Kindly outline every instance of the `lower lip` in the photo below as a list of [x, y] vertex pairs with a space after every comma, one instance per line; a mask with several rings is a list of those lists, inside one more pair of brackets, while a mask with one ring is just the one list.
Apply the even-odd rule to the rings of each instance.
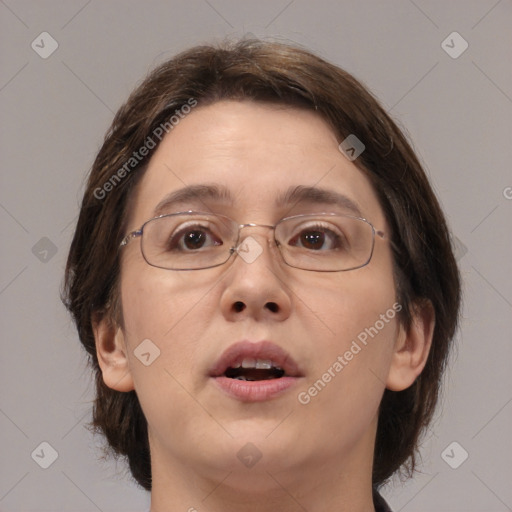
[[282, 377], [277, 379], [273, 379], [257, 381], [244, 381], [230, 378], [223, 376], [213, 378], [217, 385], [230, 396], [244, 402], [259, 402], [269, 400], [282, 394], [296, 384], [300, 379], [296, 377]]

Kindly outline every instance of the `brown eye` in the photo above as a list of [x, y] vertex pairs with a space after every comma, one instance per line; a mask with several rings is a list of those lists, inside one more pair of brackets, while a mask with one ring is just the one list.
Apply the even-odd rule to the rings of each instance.
[[308, 232], [304, 232], [300, 237], [301, 245], [306, 248], [316, 250], [321, 249], [325, 241], [325, 234], [321, 232], [317, 231], [310, 231]]
[[171, 236], [167, 245], [167, 251], [197, 251], [203, 249], [207, 249], [213, 246], [218, 246], [223, 244], [222, 240], [214, 235], [210, 230], [204, 227], [199, 226], [192, 228], [188, 227], [178, 232]]
[[199, 230], [190, 231], [185, 234], [183, 240], [183, 244], [186, 248], [191, 249], [199, 249], [205, 244], [207, 240], [207, 236], [204, 232]]
[[314, 251], [339, 250], [344, 248], [346, 245], [345, 240], [343, 236], [328, 228], [323, 226], [312, 226], [303, 229], [289, 240], [288, 244], [296, 247]]

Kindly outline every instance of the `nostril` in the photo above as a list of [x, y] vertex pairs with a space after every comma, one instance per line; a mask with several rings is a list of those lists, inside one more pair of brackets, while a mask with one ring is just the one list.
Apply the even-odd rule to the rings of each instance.
[[240, 312], [244, 310], [245, 309], [245, 305], [243, 302], [239, 301], [238, 301], [234, 303], [233, 308], [236, 312]]
[[277, 313], [279, 309], [279, 306], [274, 302], [269, 302], [265, 305], [271, 312], [276, 313]]

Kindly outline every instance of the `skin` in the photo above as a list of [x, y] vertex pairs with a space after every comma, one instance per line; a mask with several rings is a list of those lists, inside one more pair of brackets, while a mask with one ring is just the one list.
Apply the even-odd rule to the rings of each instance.
[[[368, 512], [373, 509], [371, 493], [371, 471], [379, 405], [384, 389], [403, 390], [410, 386], [423, 369], [430, 347], [435, 318], [430, 307], [418, 309], [410, 332], [405, 332], [395, 317], [305, 406], [296, 397], [316, 382], [349, 347], [359, 333], [376, 322], [396, 301], [389, 242], [376, 237], [373, 257], [366, 267], [346, 272], [322, 273], [299, 270], [284, 265], [266, 240], [270, 232], [264, 228], [249, 228], [244, 236], [251, 235], [265, 250], [250, 264], [237, 256], [219, 268], [182, 272], [165, 270], [149, 266], [142, 257], [139, 237], [122, 249], [120, 292], [124, 324], [114, 327], [105, 319], [95, 322], [97, 353], [105, 384], [121, 392], [135, 389], [148, 422], [153, 474], [152, 511], [209, 510], [309, 512], [332, 511]], [[134, 195], [127, 230], [137, 229], [153, 215], [154, 208], [168, 193], [192, 184], [223, 184], [234, 196], [233, 205], [205, 202], [208, 207], [241, 223], [275, 224], [283, 216], [334, 210], [330, 207], [301, 204], [277, 209], [273, 198], [292, 186], [319, 186], [342, 193], [352, 199], [375, 228], [388, 234], [388, 226], [372, 186], [362, 172], [340, 152], [334, 131], [314, 112], [253, 102], [224, 101], [205, 107], [198, 106], [167, 135], [155, 153]], [[302, 382], [281, 396], [265, 402], [243, 403], [221, 393], [208, 376], [208, 370], [226, 348], [242, 339], [271, 340], [287, 350], [304, 371]], [[160, 357], [146, 367], [134, 355], [135, 348], [147, 337], [160, 349]], [[244, 466], [235, 454], [250, 441], [263, 456], [251, 469]], [[179, 209], [204, 209], [205, 203], [198, 202]], [[245, 304], [241, 311], [233, 306], [238, 302]]]

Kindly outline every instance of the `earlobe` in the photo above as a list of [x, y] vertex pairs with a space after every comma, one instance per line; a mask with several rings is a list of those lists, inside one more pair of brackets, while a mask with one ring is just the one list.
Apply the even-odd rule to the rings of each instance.
[[412, 323], [408, 332], [401, 326], [399, 326], [399, 332], [395, 343], [394, 352], [386, 384], [387, 389], [394, 391], [401, 391], [406, 389], [411, 386], [422, 371], [426, 363], [431, 347], [435, 323], [435, 311], [429, 299], [416, 304], [413, 310], [413, 314]]
[[113, 323], [106, 314], [100, 317], [96, 316], [92, 321], [96, 347], [96, 352], [99, 365], [101, 369], [105, 385], [117, 391], [127, 392], [134, 389], [133, 380], [129, 367], [126, 345], [123, 332], [121, 328]]

